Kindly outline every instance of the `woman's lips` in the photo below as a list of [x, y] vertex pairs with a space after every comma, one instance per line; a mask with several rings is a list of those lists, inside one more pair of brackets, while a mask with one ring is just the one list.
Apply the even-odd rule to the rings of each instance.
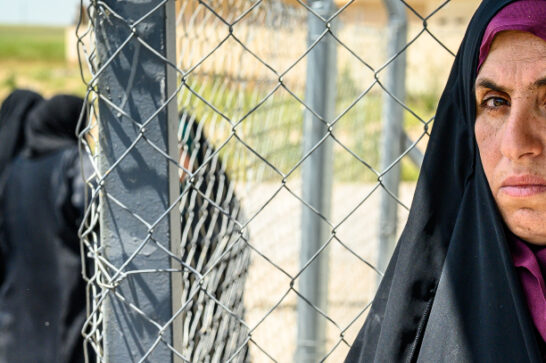
[[510, 196], [515, 197], [526, 197], [535, 195], [546, 192], [546, 180], [540, 177], [532, 175], [521, 175], [519, 176], [511, 176], [505, 179], [500, 187], [500, 191]]

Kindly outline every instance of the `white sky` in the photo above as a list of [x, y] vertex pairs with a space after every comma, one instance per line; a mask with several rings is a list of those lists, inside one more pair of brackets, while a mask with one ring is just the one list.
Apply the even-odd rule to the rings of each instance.
[[0, 0], [0, 24], [20, 24], [53, 25], [59, 26], [72, 24], [75, 20], [80, 0]]

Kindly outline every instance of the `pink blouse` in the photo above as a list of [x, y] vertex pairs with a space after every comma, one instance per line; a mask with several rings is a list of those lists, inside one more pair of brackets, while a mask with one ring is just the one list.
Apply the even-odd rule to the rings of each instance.
[[543, 340], [546, 341], [546, 284], [544, 278], [544, 273], [546, 269], [546, 248], [534, 247], [516, 238], [512, 238], [511, 251], [513, 261], [520, 279], [530, 312], [534, 323]]

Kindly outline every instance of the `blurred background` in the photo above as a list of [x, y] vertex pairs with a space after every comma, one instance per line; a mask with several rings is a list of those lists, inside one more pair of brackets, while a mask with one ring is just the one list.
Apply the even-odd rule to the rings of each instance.
[[4, 99], [10, 91], [16, 88], [29, 88], [39, 92], [48, 97], [59, 92], [83, 95], [85, 91], [85, 86], [80, 75], [76, 49], [75, 25], [80, 15], [80, 0], [53, 0], [49, 1], [29, 0], [12, 1], [0, 0], [0, 99]]

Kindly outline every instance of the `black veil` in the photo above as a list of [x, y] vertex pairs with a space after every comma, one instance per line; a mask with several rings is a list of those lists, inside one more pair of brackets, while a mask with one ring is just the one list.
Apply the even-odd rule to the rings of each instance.
[[35, 106], [43, 100], [42, 96], [35, 92], [21, 89], [13, 91], [4, 101], [0, 109], [0, 176], [11, 160], [20, 152], [24, 145], [25, 140], [24, 136], [24, 132], [27, 121], [27, 115]]
[[475, 106], [474, 89], [479, 50], [483, 33], [491, 18], [511, 0], [484, 0], [474, 14], [457, 55], [443, 94], [440, 100], [434, 124], [408, 220], [370, 310], [366, 321], [352, 347], [346, 362], [537, 362], [541, 361], [539, 345], [507, 244], [507, 233], [490, 191], [481, 163], [474, 136]]
[[[86, 110], [84, 107], [84, 101], [81, 97], [65, 94], [60, 94], [54, 96], [50, 99], [36, 107], [28, 114], [28, 120], [25, 126], [25, 151], [28, 156], [33, 157], [38, 157], [57, 150], [67, 147], [77, 145], [78, 139], [76, 135], [76, 130], [79, 120], [86, 118]], [[73, 117], [76, 115], [80, 117]]]

